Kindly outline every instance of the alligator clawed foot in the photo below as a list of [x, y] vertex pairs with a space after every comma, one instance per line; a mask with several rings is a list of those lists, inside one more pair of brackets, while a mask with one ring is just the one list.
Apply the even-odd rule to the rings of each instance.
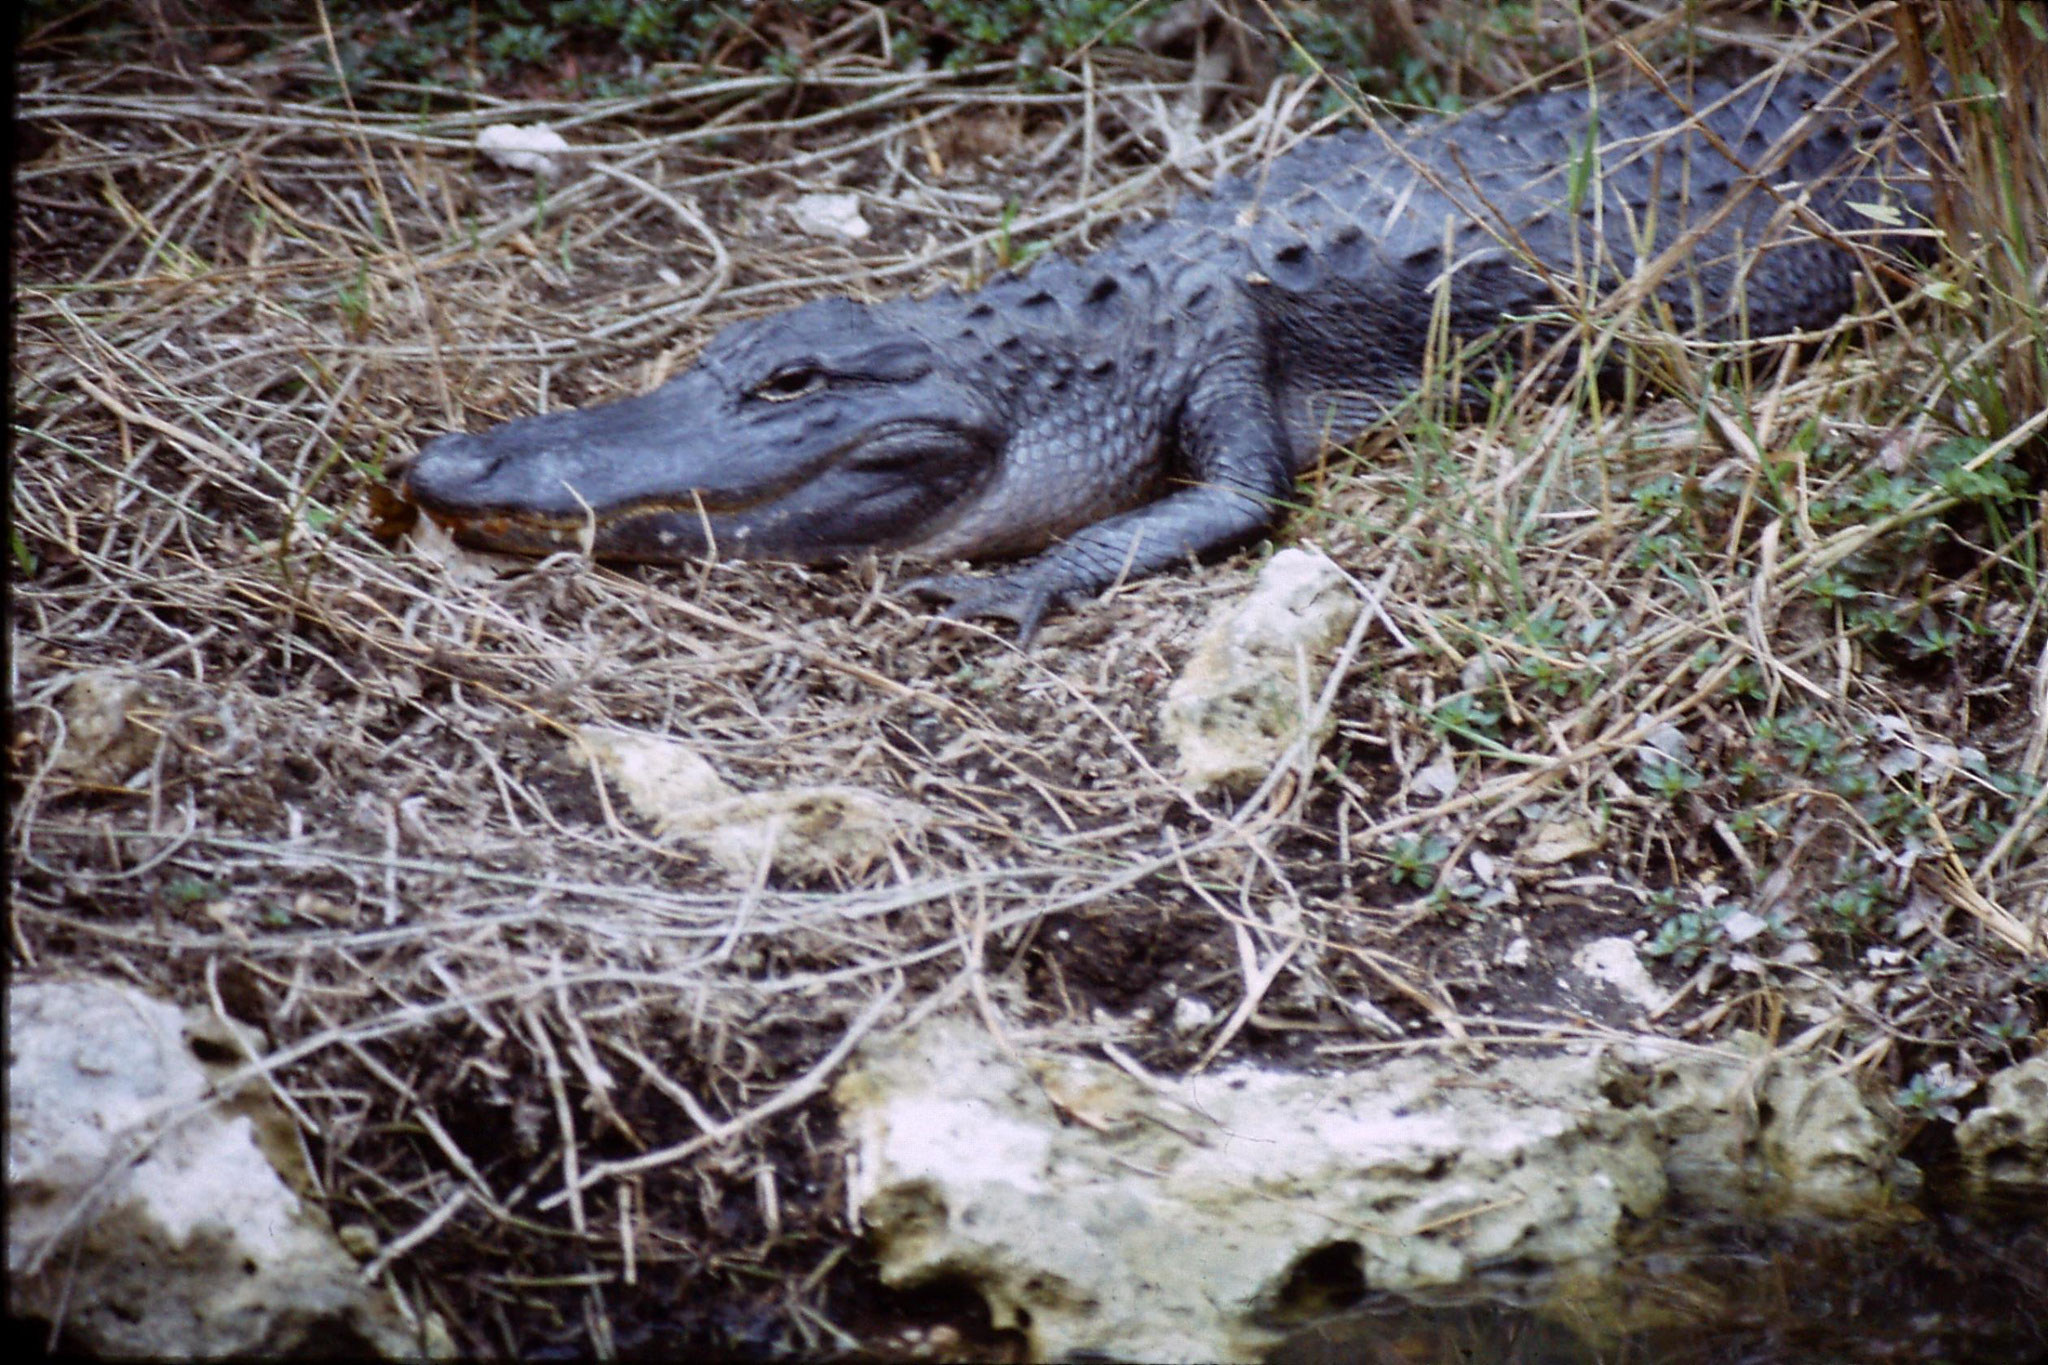
[[1061, 594], [1050, 588], [1004, 576], [983, 578], [965, 574], [945, 574], [918, 578], [902, 585], [901, 592], [948, 603], [927, 628], [927, 634], [945, 621], [965, 621], [983, 616], [1008, 620], [1016, 624], [1019, 646], [1029, 646], [1047, 612], [1062, 601]]

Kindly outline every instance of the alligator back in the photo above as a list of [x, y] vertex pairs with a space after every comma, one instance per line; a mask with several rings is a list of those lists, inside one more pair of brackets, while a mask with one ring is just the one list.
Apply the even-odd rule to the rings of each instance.
[[[1558, 92], [1463, 117], [1425, 120], [1391, 136], [1376, 129], [1347, 131], [1307, 142], [1252, 176], [1229, 180], [1158, 234], [1182, 253], [1217, 258], [1229, 238], [1264, 324], [1269, 363], [1294, 435], [1296, 467], [1390, 415], [1418, 392], [1436, 318], [1459, 344], [1519, 333], [1523, 355], [1570, 331], [1643, 266], [1656, 267], [1650, 319], [1708, 342], [1774, 336], [1825, 326], [1846, 312], [1873, 250], [1923, 254], [1926, 237], [1907, 230], [1931, 216], [1926, 178], [1902, 129], [1896, 87], [1889, 79], [1861, 98], [1813, 76], [1792, 76], [1742, 89], [1704, 81], [1685, 91]], [[1483, 404], [1509, 347], [1474, 354], [1463, 369], [1463, 400]], [[1157, 254], [1144, 227], [1111, 252]], [[1208, 249], [1188, 253], [1190, 235], [1211, 238]]]

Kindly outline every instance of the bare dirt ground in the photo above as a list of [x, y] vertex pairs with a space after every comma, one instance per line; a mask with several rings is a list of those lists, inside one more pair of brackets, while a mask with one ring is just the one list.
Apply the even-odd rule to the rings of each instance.
[[[1993, 430], [1967, 377], [1996, 346], [1941, 296], [1871, 301], [1801, 363], [1608, 401], [1528, 397], [1488, 420], [1384, 434], [1312, 482], [1280, 542], [1318, 545], [1355, 576], [1377, 617], [1334, 692], [1330, 743], [1247, 802], [1186, 790], [1157, 732], [1157, 706], [1207, 613], [1243, 591], [1268, 547], [1131, 587], [1051, 623], [1028, 651], [981, 626], [940, 629], [890, 591], [916, 564], [611, 569], [574, 556], [499, 566], [406, 539], [378, 500], [382, 465], [441, 431], [644, 390], [730, 321], [817, 295], [969, 285], [1041, 243], [1071, 253], [1313, 127], [1321, 92], [1299, 79], [1193, 99], [1184, 61], [1096, 52], [1085, 88], [1038, 90], [892, 66], [853, 30], [820, 47], [802, 82], [741, 72], [614, 100], [483, 102], [469, 112], [383, 113], [313, 97], [317, 43], [205, 70], [35, 64], [22, 69], [15, 251], [11, 826], [14, 971], [111, 974], [260, 1025], [274, 1049], [265, 1072], [302, 1124], [334, 1219], [375, 1233], [393, 1283], [473, 1353], [906, 1350], [915, 1330], [975, 1331], [971, 1304], [876, 1289], [849, 1220], [829, 1085], [852, 1045], [944, 1009], [1170, 1072], [1232, 1056], [1327, 1068], [1401, 1048], [1521, 1048], [1638, 1029], [1832, 1051], [1939, 1135], [1977, 1077], [2021, 1054], [2042, 1019], [2048, 697], [2041, 496], [2019, 460], [2039, 415]], [[684, 738], [742, 790], [853, 782], [924, 810], [872, 867], [810, 882], [731, 876], [635, 817], [572, 741], [584, 725]], [[1634, 937], [1672, 997], [1660, 1011], [1561, 984], [1574, 951], [1600, 936]], [[582, 151], [546, 187], [475, 153], [484, 125], [548, 121]], [[1885, 40], [1824, 9], [1781, 27], [1713, 30], [1757, 62]], [[844, 245], [797, 232], [786, 206], [812, 191], [854, 191], [872, 235]], [[1624, 68], [1616, 34], [1664, 61], [1671, 26], [1603, 8], [1595, 67]], [[1491, 59], [1489, 89], [1559, 75], [1536, 43]]]

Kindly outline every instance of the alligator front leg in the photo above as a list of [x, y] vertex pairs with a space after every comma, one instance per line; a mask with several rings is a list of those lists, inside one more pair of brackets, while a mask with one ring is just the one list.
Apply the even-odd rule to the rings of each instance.
[[1213, 366], [1183, 405], [1177, 432], [1188, 483], [1154, 502], [1089, 525], [1053, 547], [1010, 568], [985, 576], [954, 574], [923, 577], [904, 586], [906, 591], [948, 602], [942, 618], [998, 617], [1017, 624], [1020, 644], [1029, 644], [1047, 611], [1085, 601], [1119, 580], [1145, 576], [1189, 559], [1242, 544], [1274, 525], [1291, 486], [1293, 465], [1288, 439], [1271, 394], [1258, 377], [1261, 367], [1251, 357]]

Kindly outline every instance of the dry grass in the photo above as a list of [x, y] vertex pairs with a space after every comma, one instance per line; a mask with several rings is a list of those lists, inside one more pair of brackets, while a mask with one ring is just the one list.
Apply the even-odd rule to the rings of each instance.
[[[565, 555], [503, 575], [379, 541], [369, 500], [382, 460], [440, 430], [639, 390], [682, 363], [716, 326], [805, 297], [974, 280], [1022, 242], [1082, 250], [1129, 211], [1283, 145], [1309, 125], [1315, 92], [1291, 78], [1188, 123], [1183, 71], [1158, 59], [1096, 52], [1084, 89], [1048, 95], [890, 69], [857, 25], [820, 49], [803, 91], [748, 73], [635, 99], [391, 117], [295, 98], [323, 60], [315, 43], [268, 71], [25, 68], [20, 113], [38, 142], [17, 170], [12, 836], [16, 970], [107, 973], [262, 1024], [276, 1049], [259, 1067], [304, 1125], [334, 1217], [377, 1233], [377, 1270], [472, 1351], [838, 1348], [895, 1324], [858, 1269], [826, 1085], [854, 1043], [944, 1009], [976, 1009], [992, 1028], [1184, 1068], [1231, 1051], [1307, 1063], [1411, 1046], [1520, 1046], [1637, 1024], [1555, 996], [1551, 970], [1592, 934], [1661, 936], [1684, 986], [1654, 1027], [1702, 1040], [1748, 1026], [1787, 1046], [1832, 1048], [1905, 1095], [1998, 1065], [2043, 1018], [2048, 689], [2039, 489], [2002, 500], [1981, 486], [2042, 438], [2040, 404], [1988, 416], [1977, 395], [2039, 339], [2039, 274], [1998, 274], [2008, 312], [1876, 299], [1798, 364], [1696, 381], [1689, 398], [1524, 398], [1473, 426], [1418, 421], [1327, 477], [1288, 533], [1335, 554], [1374, 606], [1335, 687], [1332, 744], [1236, 804], [1184, 791], [1154, 733], [1156, 706], [1203, 614], [1246, 586], [1245, 559], [1133, 587], [1051, 626], [1028, 654], [977, 628], [926, 635], [924, 614], [888, 595], [895, 564], [613, 572]], [[743, 789], [853, 781], [926, 806], [930, 825], [846, 885], [740, 885], [625, 814], [566, 741], [583, 724], [684, 737]], [[1705, 40], [1809, 59], [1887, 38], [1871, 5], [1763, 27], [1708, 6]], [[544, 120], [589, 149], [545, 194], [470, 150], [483, 124]], [[1591, 64], [1607, 73], [1672, 51], [1671, 17], [1617, 3], [1593, 11]], [[809, 189], [856, 189], [877, 233], [856, 249], [793, 236], [778, 206]], [[134, 683], [110, 748], [92, 757], [88, 675]], [[1185, 1034], [1166, 1023], [1178, 996], [1212, 1001], [1215, 1023]], [[1771, 927], [1738, 939], [1724, 917], [1738, 903]], [[1501, 965], [1516, 939], [1533, 943], [1535, 972]]]

